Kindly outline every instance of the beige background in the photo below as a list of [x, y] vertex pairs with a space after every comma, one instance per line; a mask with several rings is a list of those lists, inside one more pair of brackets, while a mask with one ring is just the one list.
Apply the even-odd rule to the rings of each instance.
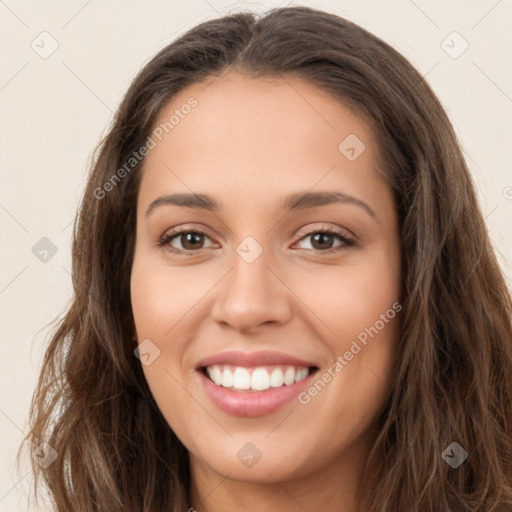
[[[246, 7], [259, 12], [271, 6], [306, 5], [321, 8], [355, 21], [397, 48], [425, 75], [447, 110], [457, 132], [477, 186], [488, 227], [509, 283], [512, 275], [512, 243], [510, 221], [512, 214], [512, 174], [511, 170], [512, 120], [512, 77], [510, 54], [512, 47], [512, 0], [454, 0], [450, 2], [417, 0], [278, 1], [227, 2], [223, 0], [151, 1], [141, 2], [85, 0], [35, 2], [31, 1], [0, 0], [0, 32], [2, 36], [0, 76], [0, 117], [1, 147], [0, 228], [2, 233], [0, 276], [1, 355], [0, 369], [0, 512], [44, 510], [28, 504], [26, 497], [32, 480], [26, 459], [17, 473], [13, 459], [25, 429], [28, 407], [42, 357], [47, 323], [63, 310], [71, 294], [70, 228], [85, 181], [86, 166], [92, 151], [109, 124], [123, 93], [138, 70], [157, 50], [200, 21]], [[32, 254], [32, 247], [45, 236], [57, 247], [57, 253], [45, 263]], [[464, 39], [470, 45], [464, 53], [453, 59], [465, 46]], [[58, 48], [49, 57], [45, 53], [58, 43]]]

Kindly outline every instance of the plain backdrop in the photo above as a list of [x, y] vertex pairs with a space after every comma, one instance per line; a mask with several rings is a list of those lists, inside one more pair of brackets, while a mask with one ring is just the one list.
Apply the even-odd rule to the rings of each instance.
[[[449, 2], [417, 0], [271, 1], [228, 2], [224, 0], [148, 1], [91, 0], [33, 1], [0, 0], [0, 135], [0, 232], [0, 309], [1, 325], [0, 352], [0, 512], [48, 510], [26, 503], [32, 480], [27, 453], [18, 472], [13, 461], [27, 425], [28, 408], [42, 359], [50, 321], [63, 311], [71, 296], [70, 253], [72, 223], [83, 188], [90, 155], [111, 122], [113, 113], [136, 72], [160, 49], [198, 22], [234, 11], [249, 9], [258, 12], [285, 5], [308, 5], [346, 17], [379, 36], [400, 51], [427, 79], [443, 104], [455, 128], [475, 182], [491, 237], [510, 285], [512, 258], [511, 218], [512, 214], [512, 75], [510, 56], [512, 48], [512, 0], [453, 0]], [[41, 255], [41, 246], [50, 252]]]

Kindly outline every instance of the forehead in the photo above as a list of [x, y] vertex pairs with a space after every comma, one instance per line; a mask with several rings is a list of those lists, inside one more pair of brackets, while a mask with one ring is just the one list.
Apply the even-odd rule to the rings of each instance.
[[[334, 96], [303, 80], [294, 77], [272, 78], [253, 78], [237, 73], [231, 73], [221, 77], [214, 77], [203, 82], [193, 84], [181, 91], [163, 108], [154, 126], [164, 125], [174, 116], [172, 129], [163, 137], [178, 144], [192, 136], [195, 144], [209, 150], [212, 143], [223, 141], [225, 151], [236, 145], [257, 154], [259, 143], [275, 148], [284, 143], [295, 143], [287, 153], [292, 158], [292, 149], [318, 153], [328, 145], [335, 150], [342, 138], [350, 133], [358, 134], [360, 138], [368, 140], [372, 135], [364, 120], [354, 114]], [[197, 99], [197, 104], [193, 109], [184, 108], [191, 97]], [[177, 119], [181, 110], [190, 112]], [[320, 149], [318, 144], [321, 137], [325, 142]]]
[[191, 85], [178, 93], [160, 112], [153, 128], [159, 130], [161, 140], [155, 139], [156, 145], [146, 157], [141, 188], [142, 196], [149, 190], [156, 192], [168, 192], [170, 187], [189, 192], [198, 188], [233, 189], [250, 196], [257, 188], [268, 187], [268, 195], [278, 187], [309, 189], [318, 183], [321, 188], [337, 187], [341, 181], [355, 194], [374, 189], [376, 194], [383, 185], [377, 173], [378, 158], [376, 140], [372, 131], [365, 121], [353, 113], [334, 96], [303, 80], [291, 77], [275, 78], [252, 78], [235, 72]]

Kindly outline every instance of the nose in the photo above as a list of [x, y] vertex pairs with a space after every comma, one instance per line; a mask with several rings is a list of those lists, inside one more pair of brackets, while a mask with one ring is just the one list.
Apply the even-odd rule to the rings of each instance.
[[284, 284], [279, 272], [269, 267], [265, 250], [259, 257], [250, 264], [236, 254], [233, 259], [233, 268], [220, 283], [216, 291], [217, 295], [211, 313], [214, 320], [225, 328], [229, 327], [239, 332], [249, 333], [253, 332], [261, 325], [281, 325], [289, 321], [292, 313], [292, 304], [289, 290]]

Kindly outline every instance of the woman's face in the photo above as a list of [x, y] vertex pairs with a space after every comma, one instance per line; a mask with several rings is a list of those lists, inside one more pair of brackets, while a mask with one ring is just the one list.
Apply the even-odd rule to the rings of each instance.
[[131, 279], [131, 299], [145, 377], [163, 416], [190, 452], [193, 473], [199, 475], [217, 474], [244, 481], [263, 482], [282, 481], [334, 469], [353, 468], [363, 461], [377, 432], [373, 421], [384, 405], [388, 393], [399, 330], [400, 244], [396, 213], [391, 189], [379, 178], [376, 140], [366, 123], [325, 92], [299, 79], [255, 79], [232, 73], [205, 83], [192, 85], [175, 96], [160, 115], [155, 127], [167, 122], [167, 130], [160, 128], [152, 137], [156, 145], [147, 154], [138, 198], [135, 254]]

